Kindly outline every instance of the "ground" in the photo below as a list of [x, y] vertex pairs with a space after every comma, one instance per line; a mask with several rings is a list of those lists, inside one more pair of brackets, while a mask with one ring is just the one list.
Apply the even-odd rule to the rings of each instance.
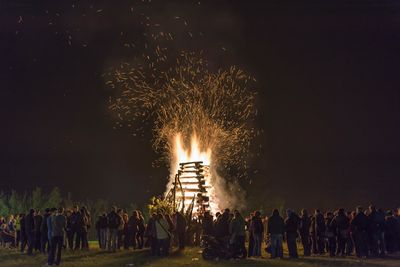
[[[400, 266], [400, 257], [392, 257], [385, 259], [375, 259], [359, 260], [353, 257], [345, 258], [314, 257], [302, 258], [296, 260], [282, 259], [272, 260], [264, 258], [259, 259], [237, 260], [204, 261], [201, 257], [201, 248], [189, 248], [182, 252], [174, 252], [169, 258], [156, 258], [148, 256], [148, 251], [122, 251], [115, 253], [110, 253], [102, 251], [95, 247], [86, 252], [67, 252], [63, 254], [62, 262], [61, 266], [70, 267], [118, 267], [135, 267], [139, 266], [154, 267], [181, 267], [185, 266], [196, 267], [258, 267], [277, 266], [275, 267], [288, 266], [298, 266], [305, 267], [310, 266], [314, 267], [325, 266], [362, 266], [367, 267], [380, 266], [391, 267]], [[28, 267], [43, 266], [46, 262], [46, 257], [43, 255], [37, 255], [32, 257], [18, 253], [19, 251], [2, 248], [0, 248], [0, 267]]]

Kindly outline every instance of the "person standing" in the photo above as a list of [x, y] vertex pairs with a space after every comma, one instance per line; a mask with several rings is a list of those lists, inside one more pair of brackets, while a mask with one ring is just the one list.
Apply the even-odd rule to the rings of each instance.
[[49, 252], [50, 250], [48, 234], [47, 220], [49, 217], [51, 213], [49, 208], [46, 208], [45, 211], [41, 225], [40, 231], [41, 233], [41, 252], [44, 253]]
[[41, 253], [41, 226], [43, 221], [43, 217], [40, 213], [40, 211], [41, 210], [37, 209], [34, 218], [34, 223], [35, 227], [34, 232], [35, 238], [34, 236], [35, 242], [35, 246], [34, 244], [35, 251], [40, 251]]
[[139, 216], [138, 225], [138, 232], [136, 236], [137, 241], [139, 250], [140, 249], [143, 249], [144, 243], [144, 239], [145, 225], [144, 218], [141, 212], [141, 211], [138, 210], [138, 218]]
[[64, 208], [60, 207], [56, 215], [49, 217], [49, 219], [51, 222], [52, 227], [51, 232], [52, 239], [51, 240], [51, 247], [50, 252], [48, 258], [48, 266], [52, 266], [55, 263], [57, 266], [60, 265], [61, 260], [61, 256], [64, 238], [64, 233], [66, 226], [66, 218], [64, 214]]
[[15, 217], [15, 221], [16, 237], [16, 247], [20, 247], [19, 246], [21, 239], [21, 224], [20, 219], [21, 221], [21, 215], [19, 214]]
[[120, 222], [117, 229], [117, 248], [119, 251], [124, 244], [123, 245], [124, 238], [124, 234], [125, 222], [123, 219], [123, 211], [122, 209], [118, 209], [117, 211], [117, 215], [121, 218], [119, 220]]
[[315, 233], [316, 237], [317, 253], [321, 255], [325, 253], [325, 235], [326, 229], [325, 220], [323, 215], [319, 209], [316, 209], [315, 212], [314, 216], [315, 224]]
[[185, 243], [186, 233], [187, 223], [185, 218], [181, 212], [177, 211], [175, 213], [176, 228], [176, 232], [178, 240], [179, 248], [181, 250], [185, 248]]
[[27, 239], [28, 248], [27, 253], [28, 255], [32, 255], [33, 249], [34, 249], [35, 233], [35, 226], [34, 219], [35, 211], [34, 209], [30, 209], [29, 214], [26, 216], [25, 221], [25, 232]]
[[368, 227], [368, 219], [364, 212], [363, 208], [359, 205], [356, 209], [356, 214], [352, 220], [350, 224], [352, 233], [354, 234], [354, 239], [357, 257], [362, 258], [366, 258], [368, 255], [368, 246], [367, 248], [368, 241], [368, 237], [367, 233]]
[[337, 251], [337, 255], [344, 257], [346, 254], [345, 248], [349, 238], [350, 238], [349, 219], [346, 214], [343, 208], [341, 208], [337, 211], [337, 215], [336, 215], [333, 220], [336, 227], [335, 231], [337, 236], [337, 242], [338, 246]]
[[396, 219], [395, 219], [391, 210], [388, 210], [385, 219], [385, 241], [388, 255], [389, 254], [396, 252], [396, 241], [398, 225], [396, 224], [398, 223]]
[[284, 219], [280, 216], [278, 209], [274, 209], [271, 216], [268, 218], [267, 227], [267, 232], [270, 238], [271, 250], [271, 258], [273, 259], [277, 257], [282, 258], [283, 258], [283, 237], [285, 229]]
[[245, 259], [247, 255], [247, 251], [245, 245], [245, 231], [246, 223], [244, 219], [238, 210], [234, 210], [234, 217], [231, 221], [229, 226], [230, 238], [230, 244], [232, 245], [233, 257], [236, 258], [240, 257]]
[[139, 217], [137, 210], [133, 211], [131, 216], [128, 221], [128, 230], [129, 242], [130, 240], [129, 245], [132, 245], [134, 250], [135, 250], [137, 246], [136, 237], [138, 231]]
[[156, 228], [155, 223], [157, 218], [157, 214], [153, 213], [147, 224], [145, 231], [145, 235], [148, 239], [150, 244], [150, 249], [152, 257], [157, 255], [157, 239]]
[[289, 258], [298, 258], [298, 256], [297, 245], [296, 240], [298, 236], [299, 218], [296, 213], [290, 209], [287, 209], [287, 217], [285, 220], [285, 228], [287, 245], [289, 253]]
[[114, 206], [110, 212], [107, 217], [108, 219], [108, 250], [116, 253], [117, 243], [118, 228], [121, 223], [121, 219], [119, 215], [117, 213], [117, 208]]
[[163, 255], [168, 257], [170, 244], [170, 239], [171, 235], [168, 230], [169, 226], [169, 225], [163, 214], [160, 212], [158, 212], [155, 224], [157, 239], [157, 255], [159, 256]]
[[261, 257], [261, 246], [264, 229], [261, 217], [261, 215], [260, 211], [255, 211], [252, 219], [250, 225], [250, 231], [252, 232], [253, 238], [253, 249], [252, 256], [255, 257]]
[[[77, 205], [73, 207], [73, 210], [71, 215], [70, 218], [71, 231], [70, 236], [70, 241], [72, 244], [72, 248], [75, 249], [78, 247], [79, 247], [80, 239], [81, 239], [80, 236], [78, 229], [79, 228], [78, 225], [81, 215], [79, 211], [79, 207]], [[76, 241], [79, 241], [79, 243], [74, 245], [74, 239], [75, 237]]]
[[310, 234], [311, 220], [306, 209], [301, 210], [300, 224], [299, 231], [302, 244], [304, 253], [304, 256], [311, 256], [311, 245]]
[[26, 219], [26, 215], [24, 214], [20, 214], [20, 217], [21, 233], [20, 249], [21, 253], [24, 253], [26, 245], [27, 245], [27, 239], [25, 223]]
[[336, 233], [337, 227], [336, 222], [334, 219], [333, 221], [334, 215], [332, 212], [327, 212], [326, 215], [325, 221], [326, 229], [325, 236], [327, 240], [327, 247], [330, 257], [334, 257], [336, 254]]

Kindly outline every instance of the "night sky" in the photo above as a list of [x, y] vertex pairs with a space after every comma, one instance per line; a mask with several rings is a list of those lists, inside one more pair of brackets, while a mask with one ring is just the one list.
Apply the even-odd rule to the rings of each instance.
[[145, 42], [147, 30], [142, 13], [176, 36], [173, 44], [176, 49], [203, 50], [212, 68], [236, 64], [257, 78], [256, 89], [258, 93], [256, 127], [263, 131], [263, 135], [254, 140], [254, 153], [260, 154], [252, 160], [249, 180], [243, 183], [249, 197], [249, 204], [257, 208], [279, 198], [292, 207], [352, 207], [360, 203], [366, 205], [372, 202], [385, 208], [399, 206], [398, 191], [400, 184], [400, 4], [396, 1], [347, 1], [347, 4], [314, 2], [286, 1], [137, 1], [4, 1], [0, 1], [0, 101], [0, 190], [29, 190], [38, 185], [47, 190], [56, 186], [78, 198], [105, 198], [122, 203], [135, 202], [142, 206], [151, 196], [163, 192], [168, 174], [167, 166], [153, 168], [152, 163], [159, 157], [152, 151], [150, 127], [141, 135], [134, 136], [129, 128], [115, 129], [115, 116], [108, 109], [108, 99], [116, 93], [106, 86], [103, 75], [113, 64], [134, 59], [141, 51], [124, 44]]

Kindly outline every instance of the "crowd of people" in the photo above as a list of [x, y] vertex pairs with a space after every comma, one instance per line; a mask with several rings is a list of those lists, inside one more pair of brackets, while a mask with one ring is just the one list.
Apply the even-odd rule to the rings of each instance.
[[[261, 257], [264, 248], [271, 258], [283, 258], [283, 243], [286, 242], [290, 258], [298, 258], [298, 241], [303, 248], [304, 256], [327, 254], [331, 257], [339, 256], [343, 257], [353, 255], [360, 258], [380, 257], [400, 251], [400, 208], [394, 212], [390, 210], [385, 212], [372, 206], [365, 210], [359, 206], [353, 212], [339, 209], [334, 212], [329, 211], [324, 213], [317, 209], [311, 215], [304, 209], [298, 214], [290, 209], [286, 210], [285, 219], [276, 208], [270, 216], [263, 217], [258, 210], [245, 217], [237, 210], [233, 212], [227, 209], [213, 215], [207, 211], [200, 215], [189, 218], [179, 211], [170, 214], [161, 209], [156, 213], [151, 214], [146, 223], [142, 213], [136, 209], [130, 216], [125, 210], [114, 207], [93, 220], [100, 249], [112, 252], [122, 249], [142, 249], [149, 246], [152, 256], [167, 256], [174, 245], [180, 249], [184, 249], [186, 245], [202, 245], [202, 236], [211, 236], [228, 249], [234, 258]], [[79, 250], [89, 250], [88, 232], [92, 224], [91, 215], [85, 207], [74, 206], [73, 209], [51, 208], [46, 209], [42, 216], [41, 211], [32, 209], [27, 214], [11, 215], [6, 218], [0, 218], [1, 229], [0, 236], [1, 245], [20, 249], [21, 253], [31, 255], [35, 252], [48, 254], [48, 265], [60, 265], [62, 249]], [[246, 239], [249, 245], [246, 249]]]

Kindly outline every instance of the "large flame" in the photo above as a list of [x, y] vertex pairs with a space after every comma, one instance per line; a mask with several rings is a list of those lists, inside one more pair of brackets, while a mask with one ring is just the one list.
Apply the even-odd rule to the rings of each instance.
[[[173, 152], [171, 166], [171, 178], [170, 184], [172, 184], [175, 175], [180, 167], [179, 163], [202, 161], [203, 165], [207, 165], [207, 173], [205, 177], [206, 186], [208, 186], [207, 193], [210, 198], [210, 210], [214, 213], [219, 210], [218, 199], [215, 193], [215, 185], [213, 185], [213, 180], [217, 177], [213, 177], [212, 152], [212, 148], [201, 149], [202, 147], [195, 133], [190, 137], [190, 145], [185, 145], [182, 135], [179, 133], [174, 136], [173, 143]], [[190, 199], [184, 202], [186, 208], [190, 203]], [[192, 186], [188, 186], [187, 188], [196, 188], [196, 184]], [[186, 196], [194, 196], [189, 193], [185, 193]]]

